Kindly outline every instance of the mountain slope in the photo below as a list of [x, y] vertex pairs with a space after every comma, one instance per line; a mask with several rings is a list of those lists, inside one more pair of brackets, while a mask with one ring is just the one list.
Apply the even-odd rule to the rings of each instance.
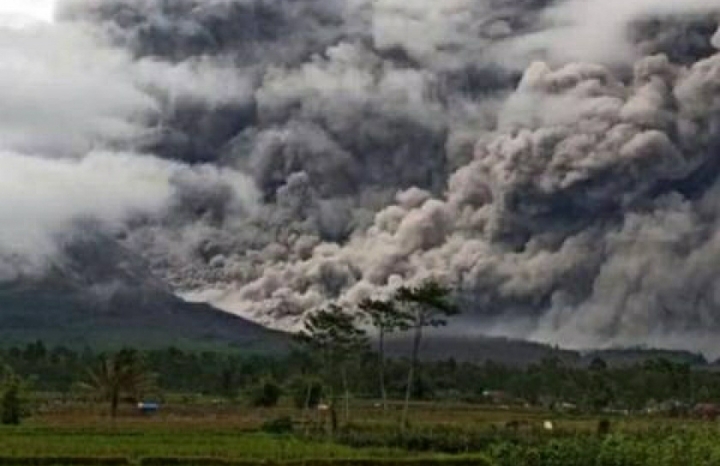
[[42, 278], [19, 278], [13, 281], [0, 284], [0, 345], [19, 344], [40, 339], [47, 343], [78, 347], [87, 345], [95, 347], [111, 347], [130, 345], [145, 347], [178, 346], [205, 346], [215, 348], [231, 346], [254, 351], [276, 351], [286, 346], [287, 336], [218, 310], [209, 305], [187, 303], [174, 295], [148, 272], [142, 259], [127, 252], [114, 239], [96, 235], [89, 235], [74, 239], [65, 246], [62, 260], [54, 264]]
[[219, 348], [229, 346], [251, 351], [277, 351], [285, 346], [287, 339], [284, 335], [266, 329], [258, 325], [203, 304], [190, 304], [172, 296], [159, 293], [154, 296], [142, 295], [143, 291], [133, 294], [135, 290], [127, 289], [117, 293], [106, 303], [94, 302], [71, 290], [55, 289], [40, 284], [22, 285], [0, 287], [0, 344], [7, 345], [27, 343], [38, 339], [52, 345], [104, 347], [114, 347], [126, 345], [145, 347], [183, 346]]

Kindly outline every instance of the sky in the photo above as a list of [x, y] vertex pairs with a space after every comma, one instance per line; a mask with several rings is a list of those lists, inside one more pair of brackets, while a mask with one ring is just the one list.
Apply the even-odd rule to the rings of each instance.
[[[37, 272], [62, 259], [62, 248], [89, 218], [151, 264], [155, 273], [185, 297], [206, 300], [221, 308], [281, 328], [335, 297], [351, 302], [389, 292], [398, 284], [436, 277], [463, 288], [475, 314], [501, 317], [495, 333], [567, 345], [649, 344], [720, 353], [720, 175], [712, 171], [687, 199], [671, 189], [687, 190], [697, 167], [712, 166], [720, 123], [720, 55], [707, 47], [710, 34], [720, 44], [720, 31], [708, 31], [704, 13], [720, 14], [720, 0], [559, 0], [550, 3], [513, 0], [195, 0], [176, 10], [174, 0], [73, 0], [75, 5], [115, 4], [144, 19], [136, 22], [78, 11], [77, 21], [52, 21], [55, 0], [0, 0], [0, 201], [0, 282]], [[660, 51], [683, 58], [681, 64], [657, 55]], [[662, 18], [657, 28], [644, 22], [648, 16]], [[283, 35], [266, 34], [282, 24]], [[253, 7], [267, 3], [268, 15]]]
[[[47, 259], [56, 257], [57, 234], [72, 230], [76, 221], [91, 218], [114, 230], [122, 230], [126, 220], [139, 214], [157, 216], [166, 209], [176, 188], [175, 182], [204, 183], [211, 177], [240, 190], [251, 185], [244, 175], [167, 161], [142, 153], [126, 153], [116, 149], [148, 135], [145, 120], [157, 112], [157, 101], [144, 91], [138, 82], [164, 89], [172, 89], [182, 96], [189, 93], [198, 99], [222, 86], [223, 92], [244, 92], [243, 80], [235, 80], [228, 73], [194, 72], [197, 67], [134, 61], [126, 50], [107, 46], [80, 26], [53, 22], [54, 0], [0, 0], [0, 109], [0, 200], [0, 258], [0, 282], [14, 278], [18, 272], [28, 273], [45, 268]], [[5, 258], [22, 257], [19, 269]]]
[[29, 20], [51, 21], [53, 17], [54, 6], [55, 0], [3, 0], [0, 3], [0, 17], [11, 18], [15, 21], [22, 20], [23, 22]]

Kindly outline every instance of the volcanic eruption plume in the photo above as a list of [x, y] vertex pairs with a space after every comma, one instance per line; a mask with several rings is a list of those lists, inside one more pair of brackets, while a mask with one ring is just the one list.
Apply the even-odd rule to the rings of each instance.
[[153, 274], [186, 299], [203, 301], [274, 327], [294, 327], [305, 314], [333, 299], [349, 303], [433, 276], [457, 288], [468, 332], [491, 332], [579, 347], [648, 344], [720, 353], [713, 340], [720, 330], [720, 229], [720, 7], [715, 0], [610, 0], [64, 0], [58, 4], [54, 23], [0, 29], [0, 104], [16, 110], [0, 116], [0, 190], [10, 202], [0, 206], [0, 220], [13, 226], [0, 233], [1, 276], [9, 280], [63, 263], [66, 244], [92, 220], [97, 230], [114, 238], [130, 255], [141, 256]]

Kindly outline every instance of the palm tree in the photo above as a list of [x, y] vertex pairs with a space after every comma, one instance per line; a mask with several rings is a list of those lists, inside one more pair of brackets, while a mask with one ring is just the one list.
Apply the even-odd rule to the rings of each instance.
[[100, 357], [97, 367], [89, 371], [89, 382], [81, 384], [82, 387], [93, 391], [103, 401], [110, 402], [110, 413], [112, 418], [116, 418], [121, 396], [127, 395], [137, 399], [154, 386], [153, 379], [143, 366], [142, 362], [137, 352], [133, 350], [125, 349], [113, 355], [104, 355]]
[[423, 328], [428, 327], [437, 327], [447, 325], [446, 317], [458, 314], [459, 310], [450, 300], [451, 289], [434, 280], [428, 280], [416, 287], [408, 287], [404, 286], [398, 289], [395, 294], [395, 299], [410, 316], [410, 327], [414, 333], [411, 361], [408, 375], [402, 419], [402, 427], [407, 426], [409, 403], [413, 387], [415, 374], [417, 370], [420, 346]]
[[382, 402], [383, 410], [387, 412], [387, 396], [385, 380], [385, 367], [386, 363], [385, 348], [385, 338], [387, 334], [399, 330], [408, 330], [410, 323], [408, 314], [402, 312], [393, 301], [379, 300], [368, 299], [361, 300], [358, 306], [362, 313], [366, 315], [370, 322], [377, 331], [378, 335], [379, 383]]

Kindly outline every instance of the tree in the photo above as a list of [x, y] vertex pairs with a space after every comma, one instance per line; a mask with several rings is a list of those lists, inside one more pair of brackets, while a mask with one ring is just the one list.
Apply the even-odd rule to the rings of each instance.
[[2, 397], [0, 401], [0, 421], [5, 425], [19, 425], [22, 417], [21, 380], [9, 367], [3, 367], [4, 376]]
[[379, 385], [383, 408], [387, 411], [387, 395], [385, 379], [386, 375], [386, 370], [385, 339], [386, 335], [398, 330], [407, 330], [410, 324], [410, 315], [401, 311], [393, 301], [366, 299], [359, 303], [359, 308], [364, 315], [368, 318], [373, 327], [377, 330], [378, 338], [378, 366]]
[[410, 367], [408, 373], [405, 398], [402, 417], [402, 423], [403, 427], [407, 425], [409, 404], [418, 364], [419, 352], [423, 329], [427, 327], [439, 327], [447, 324], [446, 318], [459, 313], [459, 309], [450, 300], [451, 289], [434, 280], [428, 280], [415, 287], [402, 286], [395, 292], [395, 299], [409, 317], [410, 328], [414, 333]]
[[589, 370], [595, 372], [599, 372], [607, 370], [608, 366], [606, 361], [603, 359], [599, 357], [594, 357], [596, 358], [593, 358], [589, 366]]
[[279, 400], [282, 395], [282, 388], [278, 383], [271, 379], [263, 379], [258, 385], [251, 388], [249, 395], [252, 406], [257, 407], [271, 408], [277, 406]]
[[129, 396], [136, 400], [153, 387], [154, 383], [153, 379], [144, 367], [138, 353], [130, 349], [124, 349], [113, 355], [104, 355], [100, 357], [97, 367], [89, 372], [89, 382], [82, 384], [82, 387], [94, 391], [100, 399], [110, 403], [110, 413], [112, 418], [116, 418], [120, 400], [123, 395]]
[[336, 304], [332, 304], [326, 309], [320, 310], [309, 315], [304, 322], [304, 329], [295, 337], [312, 352], [316, 354], [321, 358], [325, 381], [330, 389], [330, 410], [332, 421], [332, 431], [337, 430], [336, 389], [337, 374], [340, 373], [345, 402], [345, 421], [349, 419], [349, 389], [347, 381], [347, 364], [351, 356], [364, 349], [367, 345], [367, 339], [365, 331], [356, 326], [356, 316], [349, 314]]
[[292, 380], [289, 385], [289, 389], [292, 395], [293, 404], [299, 409], [307, 409], [316, 408], [322, 400], [323, 394], [323, 385], [321, 380], [311, 377], [301, 376]]

